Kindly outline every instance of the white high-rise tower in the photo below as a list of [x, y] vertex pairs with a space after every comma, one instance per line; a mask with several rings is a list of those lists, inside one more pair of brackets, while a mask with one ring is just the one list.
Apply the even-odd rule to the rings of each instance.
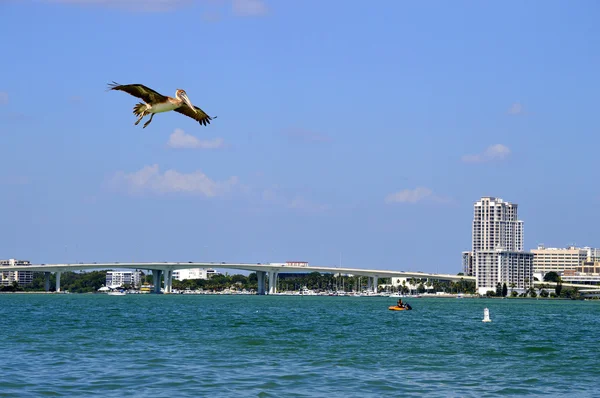
[[474, 204], [474, 215], [472, 225], [472, 252], [463, 252], [463, 266], [465, 274], [476, 277], [477, 289], [480, 294], [484, 294], [490, 290], [495, 291], [498, 283], [506, 283], [507, 287], [525, 290], [533, 282], [532, 267], [532, 255], [523, 251], [524, 247], [523, 221], [518, 219], [518, 205], [493, 197], [483, 197]]
[[506, 202], [499, 198], [489, 197], [482, 197], [479, 201], [474, 204], [474, 213], [472, 233], [472, 252], [476, 251], [502, 249], [510, 251], [523, 251], [523, 221], [518, 220], [518, 205], [508, 202]]

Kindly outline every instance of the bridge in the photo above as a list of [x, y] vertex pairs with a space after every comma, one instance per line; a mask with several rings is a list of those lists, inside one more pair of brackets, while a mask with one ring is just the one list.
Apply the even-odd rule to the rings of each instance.
[[213, 268], [235, 269], [256, 272], [258, 280], [258, 294], [263, 295], [267, 293], [267, 274], [269, 282], [268, 287], [268, 294], [277, 293], [276, 283], [279, 273], [309, 273], [313, 272], [339, 274], [348, 274], [368, 277], [368, 286], [370, 291], [376, 291], [378, 279], [390, 277], [411, 278], [419, 278], [454, 281], [465, 280], [475, 281], [475, 277], [457, 275], [404, 271], [361, 269], [357, 268], [318, 266], [291, 266], [284, 263], [241, 263], [209, 262], [164, 262], [160, 263], [140, 262], [122, 263], [114, 262], [108, 263], [49, 264], [10, 266], [0, 266], [0, 272], [9, 271], [22, 271], [45, 272], [45, 290], [49, 292], [51, 272], [56, 274], [56, 291], [60, 293], [60, 277], [62, 272], [107, 269], [129, 269], [152, 270], [155, 293], [160, 293], [162, 279], [164, 283], [164, 293], [172, 293], [173, 270], [201, 268]]
[[[563, 282], [561, 285], [566, 288], [570, 287], [577, 288], [580, 294], [585, 297], [600, 297], [600, 285], [581, 284], [571, 283], [567, 283]], [[535, 280], [534, 285], [541, 289], [543, 286], [547, 286], [550, 288], [555, 288], [557, 284], [556, 282], [536, 281]]]

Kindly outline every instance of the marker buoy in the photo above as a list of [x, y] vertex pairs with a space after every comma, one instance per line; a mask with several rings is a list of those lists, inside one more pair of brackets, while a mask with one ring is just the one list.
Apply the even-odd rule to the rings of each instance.
[[484, 320], [483, 318], [482, 322], [491, 322], [491, 320], [489, 316], [489, 310], [490, 309], [486, 308], [484, 310]]

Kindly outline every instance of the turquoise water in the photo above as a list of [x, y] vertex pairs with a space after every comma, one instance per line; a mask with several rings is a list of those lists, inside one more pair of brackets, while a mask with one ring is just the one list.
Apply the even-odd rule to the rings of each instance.
[[[189, 396], [329, 397], [434, 396], [598, 396], [600, 369], [600, 301], [570, 301], [424, 298], [408, 299], [414, 310], [398, 312], [386, 309], [397, 299], [373, 297], [214, 296], [204, 295], [66, 295], [0, 294], [0, 338], [2, 349], [0, 392], [1, 396]], [[491, 323], [482, 323], [484, 307], [490, 310]]]

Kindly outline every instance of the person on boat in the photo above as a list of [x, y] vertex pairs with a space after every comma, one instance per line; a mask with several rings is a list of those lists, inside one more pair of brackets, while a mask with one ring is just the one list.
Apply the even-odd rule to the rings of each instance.
[[397, 306], [401, 308], [405, 306], [404, 305], [401, 298], [399, 298], [397, 304]]

